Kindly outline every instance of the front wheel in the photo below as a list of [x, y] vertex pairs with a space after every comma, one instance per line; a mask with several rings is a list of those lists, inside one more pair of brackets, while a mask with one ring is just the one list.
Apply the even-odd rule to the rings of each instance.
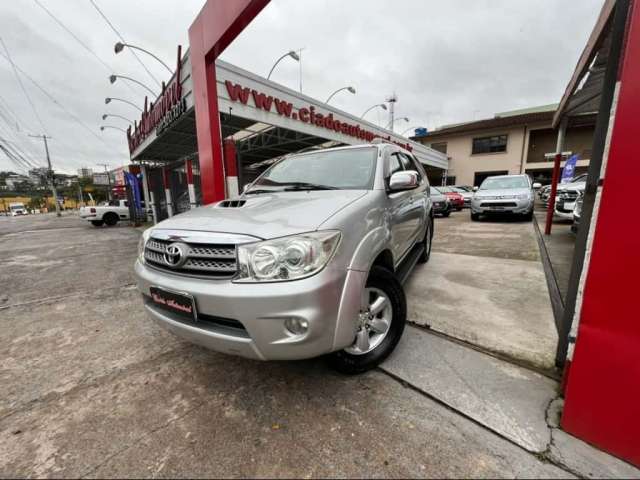
[[470, 216], [472, 221], [479, 221], [480, 217], [480, 214], [472, 212]]
[[404, 330], [406, 318], [406, 301], [404, 291], [400, 283], [394, 274], [385, 268], [374, 266], [370, 271], [362, 297], [361, 308], [357, 321], [357, 328], [353, 344], [343, 350], [333, 353], [329, 358], [330, 363], [334, 369], [347, 374], [355, 374], [362, 373], [376, 367], [393, 351], [401, 337]]

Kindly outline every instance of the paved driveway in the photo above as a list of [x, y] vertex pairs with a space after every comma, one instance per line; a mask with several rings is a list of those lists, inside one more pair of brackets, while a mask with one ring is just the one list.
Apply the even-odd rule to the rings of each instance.
[[409, 320], [419, 325], [428, 326], [437, 331], [543, 370], [553, 370], [557, 337], [547, 286], [533, 224], [525, 221], [508, 219], [494, 219], [472, 222], [467, 209], [447, 217], [436, 219], [432, 258], [430, 262], [416, 270], [407, 284]]
[[351, 378], [329, 371], [322, 360], [291, 363], [259, 363], [217, 354], [186, 344], [156, 327], [143, 314], [131, 273], [139, 232], [125, 227], [95, 229], [72, 217], [41, 216], [12, 219], [0, 216], [0, 253], [2, 296], [0, 307], [0, 381], [3, 387], [0, 405], [0, 476], [181, 476], [250, 476], [283, 477], [328, 476], [421, 477], [425, 476], [488, 477], [559, 477], [568, 473], [530, 453], [379, 370]]

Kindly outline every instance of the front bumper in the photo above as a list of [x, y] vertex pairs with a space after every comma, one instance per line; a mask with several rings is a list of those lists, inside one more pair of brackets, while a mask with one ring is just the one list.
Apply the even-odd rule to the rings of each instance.
[[488, 199], [474, 198], [471, 202], [471, 209], [473, 214], [502, 214], [506, 213], [515, 214], [526, 214], [533, 211], [534, 204], [532, 199], [519, 199], [515, 198], [499, 199]]
[[[261, 360], [291, 360], [315, 357], [345, 348], [353, 342], [360, 305], [361, 293], [366, 281], [366, 272], [326, 268], [314, 276], [296, 281], [267, 283], [233, 283], [229, 280], [202, 279], [176, 275], [160, 271], [136, 261], [135, 272], [139, 291], [145, 296], [150, 296], [150, 287], [154, 286], [175, 291], [187, 292], [194, 297], [197, 312], [201, 315], [236, 320], [245, 330], [230, 329], [208, 322], [198, 321], [161, 309], [152, 302], [145, 300], [144, 308], [149, 316], [163, 327], [188, 341], [219, 352]], [[307, 319], [309, 326], [307, 332], [301, 335], [295, 335], [285, 330], [284, 321], [292, 317]]]

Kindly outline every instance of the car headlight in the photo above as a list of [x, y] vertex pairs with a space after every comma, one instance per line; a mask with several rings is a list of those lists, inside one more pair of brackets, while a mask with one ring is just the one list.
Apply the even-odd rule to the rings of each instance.
[[341, 237], [340, 231], [322, 231], [302, 234], [249, 244], [238, 245], [237, 250], [239, 275], [232, 281], [237, 282], [272, 282], [293, 280], [308, 277], [323, 269], [335, 253]]
[[516, 197], [514, 198], [518, 199], [523, 200], [525, 199], [529, 199], [529, 194], [522, 194], [514, 196]]
[[150, 229], [148, 229], [144, 231], [143, 232], [138, 243], [138, 259], [141, 263], [145, 263], [144, 254], [146, 243], [150, 235]]

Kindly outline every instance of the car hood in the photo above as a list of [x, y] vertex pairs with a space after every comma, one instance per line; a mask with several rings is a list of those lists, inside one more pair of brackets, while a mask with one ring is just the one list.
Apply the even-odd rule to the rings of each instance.
[[448, 198], [443, 194], [431, 194], [430, 196], [432, 201], [435, 202], [443, 202]]
[[500, 189], [482, 190], [478, 190], [474, 195], [475, 198], [502, 197], [513, 197], [521, 195], [529, 194], [530, 190], [526, 188], [514, 188], [510, 189]]
[[[258, 238], [267, 239], [296, 234], [315, 230], [330, 217], [340, 210], [367, 194], [367, 190], [323, 190], [317, 191], [280, 192], [244, 196], [238, 199], [227, 200], [188, 211], [161, 222], [153, 228], [196, 231], [221, 232], [250, 235]], [[241, 206], [236, 205], [243, 202]]]
[[569, 183], [559, 184], [557, 188], [558, 191], [567, 190], [584, 190], [586, 185], [586, 182], [571, 182], [573, 183]]

